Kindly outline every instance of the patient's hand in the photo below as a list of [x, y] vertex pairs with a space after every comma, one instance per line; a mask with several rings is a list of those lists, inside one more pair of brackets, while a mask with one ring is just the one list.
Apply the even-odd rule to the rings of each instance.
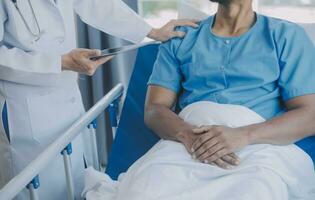
[[[189, 153], [193, 155], [192, 147], [196, 140], [200, 138], [200, 137], [204, 131], [199, 134], [198, 129], [194, 131], [195, 127], [192, 126], [180, 118], [177, 114], [173, 112], [171, 108], [176, 104], [177, 95], [174, 91], [167, 89], [163, 87], [151, 85], [148, 88], [145, 107], [145, 117], [144, 117], [146, 125], [163, 139], [171, 140], [176, 141], [183, 143]], [[232, 165], [237, 165], [239, 162], [239, 160], [235, 154], [232, 152], [219, 157], [213, 161], [209, 162], [206, 159], [206, 163], [218, 165], [218, 166], [223, 168], [227, 168]]]
[[[193, 145], [198, 141], [201, 136], [201, 135], [203, 132], [198, 131], [201, 130], [197, 128], [195, 129], [187, 130], [180, 132], [177, 136], [177, 137], [181, 143], [183, 143], [189, 153], [193, 155], [193, 158], [197, 158], [195, 154], [197, 152], [193, 151]], [[201, 161], [208, 164], [217, 165], [217, 166], [225, 169], [229, 169], [231, 166], [235, 166], [239, 164], [240, 162], [239, 157], [232, 152], [230, 153], [217, 158], [216, 160], [211, 161], [211, 162], [206, 159], [203, 160], [199, 160]]]
[[203, 126], [205, 127], [198, 128], [193, 130], [193, 133], [199, 137], [193, 142], [192, 146], [191, 151], [194, 157], [203, 162], [210, 163], [214, 162], [220, 158], [221, 158], [243, 148], [248, 145], [248, 135], [244, 128], [231, 128], [224, 126]]

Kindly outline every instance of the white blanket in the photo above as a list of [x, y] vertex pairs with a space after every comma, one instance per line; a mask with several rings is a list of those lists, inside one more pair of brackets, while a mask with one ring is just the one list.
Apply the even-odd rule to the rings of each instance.
[[[130, 168], [126, 173], [121, 176], [118, 181], [112, 181], [107, 175], [97, 172], [91, 168], [87, 169], [86, 174], [86, 187], [83, 194], [88, 200], [161, 200], [254, 200], [315, 200], [315, 178], [314, 167], [310, 157], [295, 145], [284, 146], [260, 145], [252, 145], [245, 148], [237, 153], [243, 162], [238, 167], [228, 170], [221, 169], [215, 166], [201, 163], [192, 159], [182, 144], [170, 141], [161, 141], [133, 165]], [[232, 127], [236, 127], [245, 126], [250, 124], [263, 122], [265, 120], [254, 112], [242, 106], [229, 105], [225, 105], [208, 102], [198, 102], [187, 107], [180, 113], [180, 117], [191, 124], [198, 125], [224, 125]]]

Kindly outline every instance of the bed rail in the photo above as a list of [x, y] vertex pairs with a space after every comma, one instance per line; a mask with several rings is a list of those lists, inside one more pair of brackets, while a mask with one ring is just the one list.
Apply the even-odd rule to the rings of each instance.
[[[60, 154], [60, 152], [64, 152], [63, 155], [70, 156], [69, 147], [72, 141], [76, 136], [80, 134], [80, 131], [87, 127], [94, 120], [112, 103], [119, 98], [122, 94], [124, 89], [122, 84], [118, 84], [107, 94], [100, 100], [88, 111], [74, 123], [71, 127], [66, 130], [66, 132], [55, 141], [51, 144], [32, 162], [0, 190], [0, 200], [6, 200], [13, 199], [17, 195], [28, 185], [32, 199], [37, 199], [35, 191], [37, 185], [39, 187], [38, 175], [48, 163]], [[74, 191], [70, 191], [72, 186], [68, 186], [68, 199], [74, 198], [70, 195]], [[67, 162], [65, 162], [65, 168], [67, 168]]]

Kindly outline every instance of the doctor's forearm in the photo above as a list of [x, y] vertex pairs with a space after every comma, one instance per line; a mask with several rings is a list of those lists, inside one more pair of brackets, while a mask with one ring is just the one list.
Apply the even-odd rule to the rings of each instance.
[[248, 133], [249, 144], [263, 144], [286, 145], [291, 144], [295, 142], [306, 137], [311, 136], [315, 133], [315, 110], [307, 107], [301, 107], [303, 108], [298, 108], [287, 112], [283, 115], [279, 117], [273, 119], [260, 124], [253, 125], [246, 127], [244, 127]]
[[80, 16], [81, 20], [97, 29], [114, 36], [128, 40], [134, 43], [138, 43], [142, 41], [148, 34], [151, 31], [152, 27], [146, 22], [123, 1], [121, 0], [74, 0], [74, 6], [75, 12]]

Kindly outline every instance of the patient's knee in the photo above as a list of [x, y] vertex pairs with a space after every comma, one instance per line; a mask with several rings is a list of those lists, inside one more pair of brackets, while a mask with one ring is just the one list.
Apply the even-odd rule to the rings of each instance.
[[251, 175], [249, 176], [253, 178], [248, 179], [245, 184], [248, 186], [248, 192], [253, 193], [254, 190], [258, 198], [255, 199], [259, 199], [259, 196], [265, 197], [263, 198], [266, 199], [266, 195], [268, 195], [268, 199], [273, 200], [277, 200], [288, 199], [288, 191], [287, 186], [283, 180], [277, 173], [265, 168], [257, 168], [256, 170], [252, 171]]

